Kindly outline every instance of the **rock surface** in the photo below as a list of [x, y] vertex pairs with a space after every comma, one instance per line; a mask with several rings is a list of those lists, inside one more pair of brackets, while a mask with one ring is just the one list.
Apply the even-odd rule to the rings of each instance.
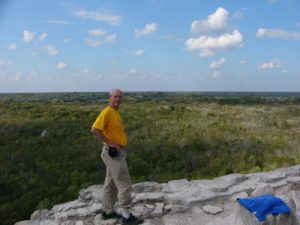
[[[248, 174], [232, 174], [220, 177], [210, 180], [195, 180], [189, 181], [185, 179], [171, 181], [167, 183], [160, 184], [155, 182], [146, 182], [133, 185], [133, 214], [144, 218], [144, 225], [269, 225], [273, 224], [280, 225], [300, 225], [300, 165], [287, 168], [282, 168], [272, 172], [267, 172]], [[116, 220], [102, 220], [101, 216], [102, 208], [101, 199], [102, 189], [102, 185], [95, 185], [79, 191], [79, 196], [77, 200], [54, 206], [51, 210], [39, 210], [32, 213], [30, 220], [17, 222], [15, 225], [112, 225], [121, 224]], [[277, 216], [269, 215], [265, 222], [259, 222], [256, 217], [237, 202], [235, 198], [242, 198], [262, 195], [265, 194], [272, 194], [282, 199], [291, 208], [292, 214], [280, 214]]]

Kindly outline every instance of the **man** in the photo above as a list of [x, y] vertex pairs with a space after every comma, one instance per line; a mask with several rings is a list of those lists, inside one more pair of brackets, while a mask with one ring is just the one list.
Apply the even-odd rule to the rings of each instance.
[[[103, 189], [102, 204], [103, 208], [102, 217], [103, 219], [122, 218], [122, 225], [131, 224], [141, 224], [143, 221], [134, 216], [129, 212], [132, 202], [131, 196], [132, 188], [131, 181], [126, 161], [126, 154], [127, 136], [125, 132], [125, 126], [121, 117], [118, 111], [122, 101], [122, 91], [119, 89], [115, 89], [110, 92], [109, 101], [109, 105], [102, 111], [93, 124], [91, 130], [92, 133], [103, 142], [103, 147], [101, 157], [106, 167], [106, 176]], [[116, 202], [118, 198], [121, 216], [114, 211], [114, 205]]]

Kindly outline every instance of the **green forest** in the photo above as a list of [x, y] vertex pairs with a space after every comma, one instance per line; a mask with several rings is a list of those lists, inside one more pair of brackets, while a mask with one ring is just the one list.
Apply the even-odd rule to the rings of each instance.
[[[300, 93], [269, 93], [157, 92], [125, 92], [120, 112], [126, 126], [126, 131], [129, 139], [128, 154], [128, 164], [133, 183], [148, 181], [166, 182], [170, 180], [186, 178], [191, 179], [211, 178], [232, 173], [249, 173], [273, 170], [280, 167], [291, 166], [300, 163]], [[99, 113], [108, 103], [108, 93], [54, 93], [0, 94], [0, 225], [10, 225], [17, 221], [29, 219], [31, 213], [37, 209], [50, 209], [53, 205], [76, 199], [80, 190], [89, 186], [104, 183], [105, 167], [100, 158], [102, 144], [91, 135], [90, 128]], [[46, 136], [40, 135], [47, 130]]]

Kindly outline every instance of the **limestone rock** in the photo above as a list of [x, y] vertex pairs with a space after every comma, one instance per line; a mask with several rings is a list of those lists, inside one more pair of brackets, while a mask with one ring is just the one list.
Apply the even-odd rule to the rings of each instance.
[[205, 205], [203, 208], [203, 211], [208, 214], [212, 214], [215, 215], [224, 211], [223, 210], [221, 207], [209, 205]]
[[40, 137], [45, 138], [49, 137], [49, 132], [47, 130], [43, 130], [40, 135]]
[[[249, 174], [231, 174], [213, 179], [194, 180], [190, 181], [186, 179], [176, 180], [161, 184], [154, 182], [146, 182], [133, 185], [133, 191], [132, 195], [133, 201], [132, 213], [145, 219], [144, 224], [149, 225], [261, 225], [300, 225], [300, 165], [287, 168], [281, 168], [275, 171]], [[101, 214], [102, 210], [102, 206], [101, 202], [103, 185], [94, 185], [80, 191], [77, 200], [57, 205], [50, 210], [41, 210], [33, 212], [30, 220], [17, 222], [15, 225], [116, 225], [121, 222], [117, 220], [102, 220]], [[265, 194], [273, 194], [283, 199], [293, 212], [290, 215], [280, 214], [274, 218], [271, 214], [264, 223], [260, 223], [255, 216], [237, 202], [236, 198], [245, 198], [251, 196], [258, 196]], [[116, 211], [118, 211], [118, 204], [115, 204]]]

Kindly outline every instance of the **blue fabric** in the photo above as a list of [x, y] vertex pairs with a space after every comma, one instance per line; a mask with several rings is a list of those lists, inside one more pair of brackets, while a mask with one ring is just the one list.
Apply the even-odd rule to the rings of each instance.
[[251, 212], [257, 217], [260, 222], [265, 221], [267, 216], [268, 215], [272, 213], [273, 215], [277, 215], [280, 213], [285, 213], [290, 214], [291, 212], [290, 208], [287, 206], [283, 200], [279, 198], [272, 195], [261, 195], [263, 196], [259, 196], [250, 198], [237, 198], [237, 201]]

